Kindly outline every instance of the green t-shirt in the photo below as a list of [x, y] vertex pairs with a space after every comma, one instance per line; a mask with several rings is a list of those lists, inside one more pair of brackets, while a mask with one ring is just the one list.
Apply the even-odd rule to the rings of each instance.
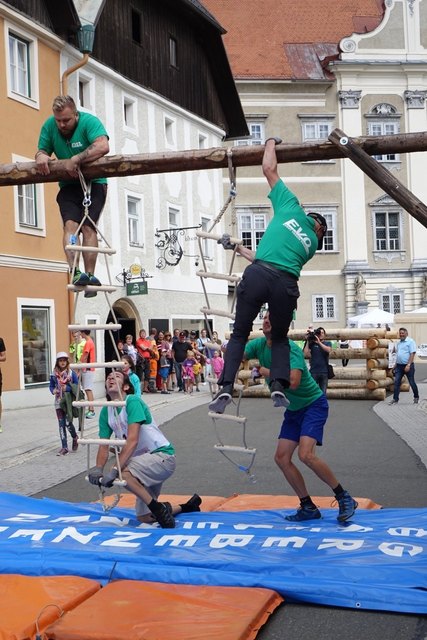
[[[128, 424], [137, 423], [143, 424], [152, 422], [152, 417], [148, 406], [142, 400], [133, 394], [126, 397], [126, 407], [128, 419]], [[99, 417], [99, 438], [109, 439], [113, 433], [113, 429], [109, 426], [108, 419], [108, 407], [102, 407]], [[119, 415], [122, 410], [122, 406], [116, 409]]]
[[314, 219], [306, 215], [297, 198], [285, 185], [282, 180], [278, 180], [271, 191], [269, 197], [272, 203], [274, 215], [262, 237], [256, 252], [255, 259], [266, 261], [280, 269], [286, 271], [299, 278], [302, 267], [316, 252], [318, 245], [318, 239], [314, 231], [315, 223]]
[[[57, 159], [68, 159], [80, 153], [89, 147], [95, 140], [101, 136], [109, 137], [100, 119], [93, 115], [85, 112], [78, 112], [79, 116], [78, 122], [71, 138], [65, 138], [60, 132], [53, 115], [48, 118], [43, 125], [40, 134], [38, 145], [38, 149], [42, 149], [50, 156], [53, 152]], [[69, 184], [74, 184], [79, 181], [73, 180], [68, 181], [62, 181], [59, 183], [60, 187]], [[107, 178], [94, 178], [91, 182], [106, 183]]]
[[[322, 396], [322, 392], [308, 370], [302, 349], [293, 341], [289, 339], [290, 349], [290, 369], [298, 369], [302, 371], [301, 380], [299, 386], [295, 389], [285, 389], [285, 394], [290, 402], [288, 410], [295, 411], [299, 410], [308, 406], [317, 399]], [[260, 365], [269, 369], [271, 368], [271, 349], [268, 345], [265, 337], [260, 337], [248, 342], [245, 348], [245, 356], [249, 359], [259, 359]]]

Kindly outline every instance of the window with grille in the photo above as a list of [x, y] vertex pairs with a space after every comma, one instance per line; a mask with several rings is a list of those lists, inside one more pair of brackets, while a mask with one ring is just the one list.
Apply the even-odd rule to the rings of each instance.
[[317, 295], [313, 297], [313, 317], [315, 321], [336, 320], [336, 303], [335, 296], [326, 294], [324, 295]]
[[378, 251], [396, 251], [401, 249], [401, 215], [399, 211], [376, 211], [374, 214], [374, 222], [375, 226], [374, 230], [375, 236], [375, 249]]
[[267, 224], [267, 215], [265, 209], [258, 207], [239, 207], [237, 210], [237, 214], [239, 229], [239, 235], [243, 242], [243, 245], [249, 249], [256, 250], [261, 239], [265, 231]]
[[383, 310], [393, 314], [403, 313], [403, 294], [400, 292], [389, 292], [380, 294], [380, 303]]

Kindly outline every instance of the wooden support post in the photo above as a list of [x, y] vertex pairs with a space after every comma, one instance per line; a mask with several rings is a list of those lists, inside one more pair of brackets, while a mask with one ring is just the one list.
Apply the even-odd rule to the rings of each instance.
[[357, 166], [398, 203], [413, 217], [420, 222], [423, 226], [427, 228], [427, 206], [422, 202], [402, 184], [399, 180], [377, 161], [369, 155], [340, 129], [335, 129], [329, 136], [329, 140], [339, 148], [340, 148], [345, 156], [353, 161]]

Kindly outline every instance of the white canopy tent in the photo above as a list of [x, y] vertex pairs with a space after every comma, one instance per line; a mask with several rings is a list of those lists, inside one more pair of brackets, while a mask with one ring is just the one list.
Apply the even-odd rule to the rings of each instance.
[[367, 327], [365, 328], [373, 327], [377, 327], [378, 325], [385, 326], [386, 324], [391, 325], [394, 321], [394, 314], [385, 311], [377, 308], [378, 309], [372, 309], [366, 313], [361, 314], [348, 318], [348, 324], [356, 326], [358, 328]]

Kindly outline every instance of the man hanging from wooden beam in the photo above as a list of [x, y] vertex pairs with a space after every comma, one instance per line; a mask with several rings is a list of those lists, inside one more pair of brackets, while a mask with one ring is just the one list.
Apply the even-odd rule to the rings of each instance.
[[[94, 115], [83, 112], [78, 112], [73, 98], [67, 95], [55, 97], [52, 108], [53, 113], [42, 126], [38, 144], [38, 150], [35, 156], [38, 174], [45, 175], [50, 173], [49, 162], [52, 152], [59, 159], [66, 159], [65, 168], [72, 180], [59, 182], [60, 189], [57, 199], [63, 221], [63, 244], [72, 277], [72, 284], [77, 286], [100, 285], [99, 279], [94, 275], [97, 256], [95, 251], [83, 252], [84, 272], [80, 272], [78, 256], [75, 260], [75, 252], [65, 247], [78, 244], [78, 235], [82, 235], [82, 245], [96, 248], [98, 244], [96, 225], [103, 210], [107, 193], [107, 178], [96, 178], [86, 186], [80, 170], [80, 165], [99, 159], [109, 152], [108, 134], [100, 120]], [[96, 291], [87, 290], [84, 297], [92, 297], [96, 295]], [[85, 203], [87, 208], [85, 216]]]
[[290, 349], [287, 335], [299, 295], [298, 280], [302, 267], [323, 245], [323, 238], [327, 230], [327, 225], [323, 216], [314, 212], [307, 215], [296, 197], [285, 185], [278, 175], [275, 145], [282, 142], [280, 138], [269, 138], [265, 144], [262, 167], [271, 190], [269, 197], [272, 203], [274, 214], [258, 246], [252, 263], [246, 268], [237, 289], [236, 311], [233, 331], [225, 353], [225, 364], [219, 383], [222, 387], [209, 405], [209, 410], [222, 414], [232, 399], [234, 380], [242, 359], [246, 343], [254, 321], [263, 304], [268, 303], [271, 324], [272, 356], [270, 391], [275, 407], [286, 407], [289, 403], [283, 391], [290, 385]]

